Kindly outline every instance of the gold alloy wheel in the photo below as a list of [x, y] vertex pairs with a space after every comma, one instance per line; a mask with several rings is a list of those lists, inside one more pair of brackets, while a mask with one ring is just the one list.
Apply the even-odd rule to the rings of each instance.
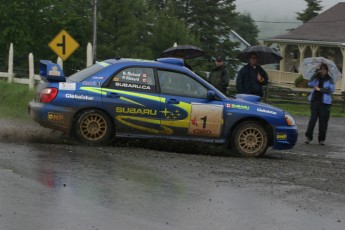
[[89, 140], [94, 141], [100, 140], [106, 133], [107, 131], [107, 124], [105, 118], [97, 114], [90, 114], [85, 117], [82, 120], [80, 124], [80, 131], [83, 137]]
[[238, 144], [242, 151], [246, 153], [254, 153], [261, 149], [263, 147], [264, 143], [264, 136], [262, 132], [259, 129], [252, 127], [251, 128], [247, 128], [242, 131], [239, 136]]

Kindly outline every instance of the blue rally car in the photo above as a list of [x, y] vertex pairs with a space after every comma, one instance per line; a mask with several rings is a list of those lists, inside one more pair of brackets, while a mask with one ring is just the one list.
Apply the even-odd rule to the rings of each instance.
[[270, 145], [275, 149], [291, 149], [297, 141], [297, 127], [292, 116], [280, 109], [261, 102], [259, 97], [251, 95], [236, 95], [236, 97], [228, 98], [207, 82], [185, 67], [182, 60], [173, 58], [163, 58], [155, 61], [128, 59], [112, 59], [97, 63], [66, 78], [58, 65], [48, 61], [41, 61], [40, 72], [41, 77], [44, 81], [38, 87], [37, 97], [29, 105], [29, 114], [42, 126], [62, 131], [67, 134], [74, 134], [80, 141], [90, 144], [99, 144], [112, 140], [114, 136], [123, 137], [146, 138], [163, 138], [227, 144], [234, 151], [245, 156], [262, 156]]

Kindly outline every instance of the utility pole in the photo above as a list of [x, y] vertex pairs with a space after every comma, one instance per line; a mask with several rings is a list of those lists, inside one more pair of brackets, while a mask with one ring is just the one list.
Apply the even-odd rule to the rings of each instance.
[[95, 62], [97, 57], [96, 54], [97, 54], [96, 50], [97, 52], [97, 0], [93, 0], [93, 62]]

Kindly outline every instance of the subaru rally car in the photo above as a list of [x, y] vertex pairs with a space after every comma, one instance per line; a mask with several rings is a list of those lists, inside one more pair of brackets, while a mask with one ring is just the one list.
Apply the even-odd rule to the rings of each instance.
[[100, 144], [108, 141], [116, 137], [151, 138], [163, 138], [227, 144], [234, 151], [245, 156], [262, 156], [270, 145], [275, 149], [291, 149], [297, 141], [297, 128], [294, 118], [285, 111], [261, 102], [260, 97], [251, 95], [239, 95], [229, 98], [193, 72], [186, 68], [182, 60], [173, 58], [163, 58], [154, 61], [127, 59], [112, 59], [97, 63], [66, 78], [58, 65], [48, 61], [40, 61], [40, 75], [43, 81], [39, 86], [36, 98], [29, 103], [29, 114], [42, 126], [62, 131], [67, 134], [74, 134], [80, 141], [90, 144]]

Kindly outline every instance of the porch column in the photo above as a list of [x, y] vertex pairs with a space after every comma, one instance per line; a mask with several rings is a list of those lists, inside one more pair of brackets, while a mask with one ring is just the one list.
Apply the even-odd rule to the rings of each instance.
[[285, 72], [285, 62], [284, 58], [285, 60], [286, 47], [287, 45], [283, 43], [279, 44], [278, 45], [279, 49], [281, 54], [283, 58], [280, 62], [280, 72]]
[[310, 45], [310, 46], [312, 53], [312, 57], [316, 57], [316, 54], [319, 49], [319, 46], [317, 45]]
[[341, 87], [341, 91], [345, 91], [345, 47], [340, 47], [342, 54], [343, 58], [342, 71]]
[[270, 47], [272, 44], [272, 42], [263, 41], [263, 45], [268, 46], [266, 47]]
[[298, 47], [300, 54], [300, 66], [302, 66], [304, 58], [305, 58], [305, 52], [307, 48], [307, 45], [298, 45]]

